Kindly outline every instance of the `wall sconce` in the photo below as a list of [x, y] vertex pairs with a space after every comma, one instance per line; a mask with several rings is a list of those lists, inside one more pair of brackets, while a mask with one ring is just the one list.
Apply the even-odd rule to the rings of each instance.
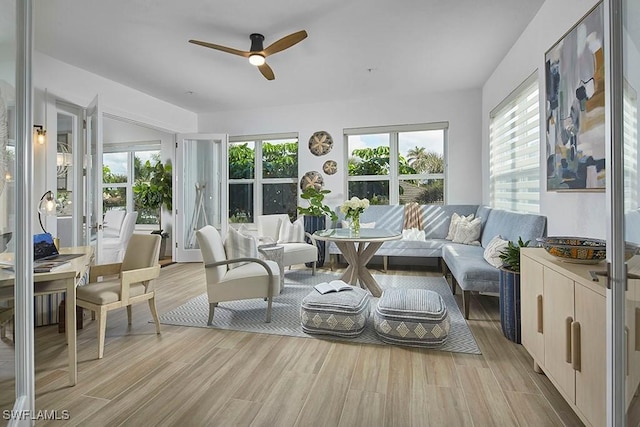
[[43, 145], [46, 141], [46, 131], [42, 125], [34, 125], [35, 135], [35, 140], [41, 145]]

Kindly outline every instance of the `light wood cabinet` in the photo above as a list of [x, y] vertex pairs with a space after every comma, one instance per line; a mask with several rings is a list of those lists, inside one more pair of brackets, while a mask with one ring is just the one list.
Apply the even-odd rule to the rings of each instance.
[[539, 248], [526, 248], [521, 251], [521, 287], [522, 343], [534, 359], [534, 369], [545, 373], [585, 424], [596, 426], [605, 425], [606, 409], [606, 295], [604, 283], [592, 281], [588, 270], [603, 268], [599, 266], [565, 263], [557, 260]]

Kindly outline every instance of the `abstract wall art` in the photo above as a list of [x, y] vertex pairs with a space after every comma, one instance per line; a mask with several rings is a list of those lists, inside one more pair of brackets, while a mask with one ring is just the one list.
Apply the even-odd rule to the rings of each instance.
[[605, 191], [605, 109], [604, 54], [604, 21], [603, 4], [599, 3], [558, 41], [545, 55], [546, 112], [547, 191]]

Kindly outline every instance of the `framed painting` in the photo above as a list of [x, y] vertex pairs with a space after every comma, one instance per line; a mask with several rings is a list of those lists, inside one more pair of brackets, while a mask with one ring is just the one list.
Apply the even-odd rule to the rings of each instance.
[[560, 39], [545, 55], [546, 114], [547, 180], [547, 191], [604, 191], [606, 187], [605, 145], [604, 16], [603, 4], [599, 3]]

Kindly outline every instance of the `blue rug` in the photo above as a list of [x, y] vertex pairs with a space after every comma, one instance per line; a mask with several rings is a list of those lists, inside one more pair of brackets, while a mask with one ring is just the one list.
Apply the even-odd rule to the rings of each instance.
[[[340, 274], [319, 272], [313, 277], [309, 270], [294, 270], [285, 272], [285, 287], [281, 294], [273, 298], [272, 323], [265, 323], [266, 309], [267, 303], [261, 299], [254, 299], [219, 303], [214, 315], [213, 326], [207, 326], [209, 305], [207, 295], [203, 294], [160, 316], [160, 320], [163, 324], [232, 330], [301, 337], [382, 345], [387, 345], [379, 340], [374, 329], [372, 316], [368, 321], [364, 332], [356, 338], [343, 338], [320, 335], [310, 335], [303, 332], [300, 323], [300, 308], [302, 299], [312, 290], [314, 285], [324, 281], [330, 281], [339, 278]], [[448, 285], [443, 277], [388, 275], [378, 274], [374, 276], [382, 289], [395, 288], [428, 289], [439, 293], [446, 304], [450, 318], [451, 326], [447, 342], [436, 350], [475, 354], [481, 354], [473, 335], [460, 311]], [[371, 308], [375, 307], [378, 299], [372, 297]]]

